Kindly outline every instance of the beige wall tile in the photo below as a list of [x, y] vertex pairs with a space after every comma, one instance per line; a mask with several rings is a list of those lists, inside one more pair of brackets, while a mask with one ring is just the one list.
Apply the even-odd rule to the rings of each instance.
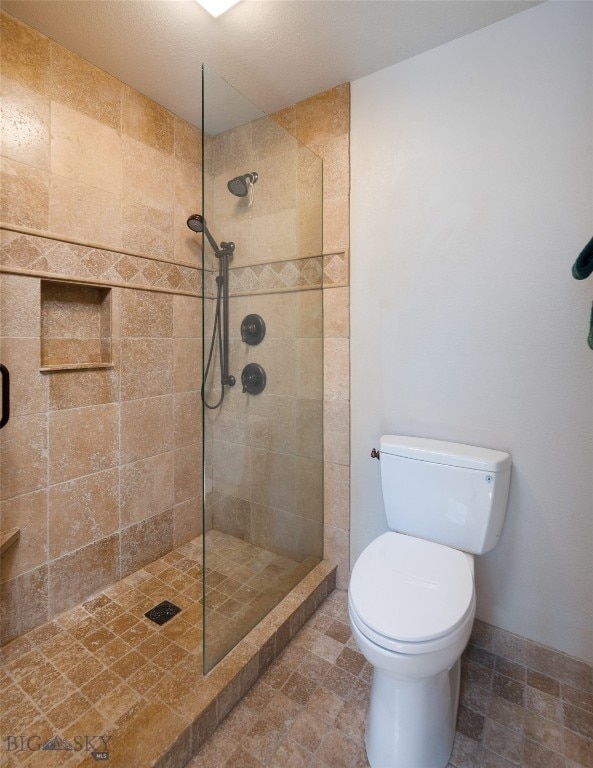
[[281, 154], [274, 154], [258, 159], [257, 164], [258, 179], [254, 191], [254, 202], [251, 212], [254, 218], [264, 216], [284, 210], [296, 208], [298, 153], [295, 144], [290, 150]]
[[[175, 231], [175, 260], [185, 262], [196, 266], [201, 264], [202, 237], [193, 233], [187, 226], [187, 220], [191, 215], [203, 212], [202, 193], [201, 167], [176, 158], [174, 168], [174, 195], [175, 213], [174, 217]], [[232, 239], [232, 235], [225, 231], [224, 240]]]
[[173, 409], [173, 395], [153, 397], [137, 400], [121, 402], [121, 463], [128, 463], [172, 450], [174, 446]]
[[205, 168], [215, 175], [224, 174], [230, 179], [236, 176], [250, 171], [254, 162], [251, 138], [251, 128], [249, 123], [216, 135], [212, 141], [212, 163]]
[[41, 94], [48, 95], [50, 83], [50, 40], [35, 30], [23, 24], [2, 11], [0, 15], [0, 35], [2, 42], [0, 49], [0, 62], [3, 77], [14, 79]]
[[1, 111], [0, 153], [5, 157], [45, 170], [49, 170], [50, 150], [50, 105], [49, 98], [3, 75], [0, 81]]
[[324, 382], [323, 391], [325, 400], [349, 400], [350, 371], [349, 366], [349, 339], [341, 338], [324, 339]]
[[350, 334], [349, 323], [349, 287], [339, 287], [337, 288], [327, 288], [323, 290], [323, 319], [324, 329], [323, 334], [325, 338], [336, 337], [348, 338]]
[[324, 474], [324, 521], [329, 526], [348, 531], [350, 527], [349, 515], [350, 495], [350, 473], [348, 467], [340, 464], [326, 463]]
[[171, 508], [174, 503], [174, 453], [170, 451], [155, 456], [122, 466], [121, 471], [121, 527], [140, 521]]
[[10, 407], [11, 417], [28, 414], [46, 412], [48, 402], [48, 378], [39, 373], [39, 364], [40, 348], [39, 339], [20, 339], [2, 338], [0, 342], [0, 352], [3, 364], [9, 369], [11, 378], [10, 397]]
[[173, 511], [169, 510], [124, 529], [121, 534], [122, 547], [121, 574], [124, 577], [165, 554], [173, 548]]
[[49, 406], [51, 410], [59, 410], [115, 402], [119, 399], [119, 348], [117, 343], [112, 343], [112, 355], [114, 363], [117, 367], [109, 369], [58, 371], [53, 372], [48, 376], [49, 384]]
[[115, 534], [93, 543], [50, 563], [49, 568], [49, 615], [52, 617], [76, 605], [93, 593], [120, 578], [119, 557], [119, 534]]
[[348, 531], [334, 527], [330, 525], [324, 525], [324, 550], [323, 554], [324, 558], [338, 565], [337, 580], [337, 589], [347, 589], [349, 584], [350, 570], [349, 543], [349, 535]]
[[121, 212], [122, 222], [122, 246], [126, 249], [171, 261], [173, 255], [173, 210], [164, 211], [134, 200], [124, 199]]
[[298, 143], [294, 136], [288, 131], [285, 128], [276, 117], [267, 116], [251, 122], [251, 135], [253, 151], [253, 158], [255, 162], [266, 159], [274, 154], [286, 154], [295, 151], [298, 147]]
[[241, 371], [247, 363], [256, 362], [263, 366], [267, 377], [265, 392], [271, 395], [294, 395], [296, 391], [296, 341], [292, 338], [266, 338], [265, 342], [258, 346], [251, 347], [239, 341], [232, 341], [230, 345], [230, 358], [233, 368], [232, 372], [240, 382]]
[[119, 406], [115, 404], [106, 404], [68, 410], [51, 412], [49, 419], [49, 472], [50, 484], [59, 483], [71, 479], [114, 467], [118, 464], [119, 448]]
[[122, 83], [104, 71], [94, 66], [77, 55], [56, 43], [51, 42], [51, 95], [52, 99], [90, 117], [119, 132], [121, 128], [121, 105]]
[[[47, 620], [48, 616], [48, 569], [46, 564], [18, 576], [0, 585], [0, 643], [4, 644], [25, 633]], [[26, 594], [26, 600], [22, 599]]]
[[202, 313], [201, 299], [188, 296], [173, 296], [173, 310], [174, 336], [178, 338], [184, 337], [193, 338], [200, 338], [201, 333]]
[[335, 137], [329, 138], [318, 145], [319, 154], [323, 159], [323, 196], [324, 202], [333, 199], [349, 195], [350, 185], [350, 142], [348, 132]]
[[330, 252], [343, 251], [349, 248], [349, 197], [346, 195], [324, 201], [324, 223], [323, 244], [324, 252]]
[[122, 157], [123, 197], [125, 202], [139, 201], [151, 208], [169, 213], [172, 212], [174, 201], [174, 159], [172, 154], [164, 152], [124, 134], [122, 138]]
[[48, 501], [49, 539], [49, 557], [54, 559], [79, 549], [86, 545], [104, 538], [119, 529], [119, 472], [117, 468], [105, 471], [49, 487]]
[[6, 581], [45, 563], [48, 557], [48, 549], [47, 538], [48, 534], [47, 501], [45, 489], [30, 494], [26, 494], [0, 503], [0, 530], [4, 531], [16, 527], [20, 528], [20, 537], [17, 543], [4, 552], [0, 559], [1, 574], [0, 581]]
[[321, 398], [323, 394], [323, 340], [316, 338], [298, 338], [296, 342], [296, 393], [298, 397], [312, 399]]
[[[214, 410], [206, 409], [206, 425], [205, 437], [225, 442], [237, 443], [245, 445], [249, 444], [249, 416], [252, 404], [247, 396], [242, 392], [240, 387], [236, 386], [232, 388], [227, 387], [223, 407]], [[207, 401], [211, 404], [217, 402], [220, 396], [220, 387], [219, 383], [207, 392]]]
[[201, 421], [202, 417], [201, 410], [201, 403], [200, 392], [193, 392], [179, 393], [174, 396], [174, 425], [175, 447], [181, 447], [185, 445], [196, 443], [201, 440], [202, 428]]
[[322, 399], [310, 399], [298, 398], [296, 401], [297, 416], [296, 439], [297, 437], [296, 451], [297, 455], [318, 459], [323, 456], [323, 411], [324, 405]]
[[177, 504], [200, 496], [202, 491], [202, 452], [200, 444], [192, 444], [175, 449], [174, 467], [175, 487], [175, 503]]
[[168, 154], [172, 154], [174, 150], [174, 122], [172, 113], [142, 94], [126, 86], [123, 86], [122, 117], [122, 130], [124, 134]]
[[[120, 196], [91, 186], [54, 175], [51, 179], [51, 187], [49, 221], [49, 229], [55, 233], [89, 242], [104, 244], [116, 248], [122, 246], [121, 225], [121, 211]], [[47, 225], [39, 228], [47, 229]]]
[[256, 545], [281, 555], [299, 560], [309, 556], [321, 557], [322, 551], [322, 525], [315, 521], [305, 519], [294, 514], [252, 503], [252, 542]]
[[190, 541], [197, 536], [201, 535], [203, 531], [203, 524], [201, 506], [201, 498], [196, 497], [188, 500], [177, 505], [172, 508], [173, 516], [173, 532], [174, 546], [177, 547]]
[[120, 333], [122, 337], [171, 337], [173, 333], [173, 302], [175, 297], [169, 294], [136, 290], [125, 290], [121, 292], [120, 307]]
[[97, 188], [118, 196], [122, 194], [122, 153], [121, 140], [118, 132], [105, 124], [63, 104], [53, 101], [51, 109], [51, 169], [52, 173], [89, 186]]
[[331, 401], [325, 400], [324, 405], [324, 457], [325, 461], [338, 464], [349, 465], [350, 460], [349, 445], [349, 403], [341, 400]]
[[0, 496], [4, 499], [38, 490], [45, 486], [47, 479], [47, 414], [36, 414], [11, 418], [0, 433], [0, 449], [2, 457], [2, 471], [0, 475]]
[[239, 498], [251, 499], [252, 469], [251, 463], [252, 451], [246, 446], [238, 444], [215, 440], [213, 446], [212, 468], [213, 472], [213, 487], [218, 493]]
[[44, 230], [48, 230], [50, 178], [48, 172], [4, 158], [0, 158], [0, 220], [7, 223]]
[[271, 261], [287, 261], [298, 256], [296, 239], [294, 235], [297, 225], [297, 219], [296, 208], [286, 208], [282, 210], [254, 217], [251, 222], [251, 235], [252, 243], [250, 255], [250, 264], [261, 264]]
[[296, 308], [296, 318], [297, 322], [296, 333], [297, 337], [320, 338], [324, 335], [323, 330], [323, 293], [321, 289], [316, 290], [304, 291], [295, 294]]
[[296, 231], [297, 250], [298, 256], [313, 256], [321, 254], [323, 250], [323, 215], [320, 203], [299, 203], [296, 213]]
[[124, 338], [121, 342], [121, 400], [128, 400], [156, 396], [170, 393], [173, 388], [173, 343], [171, 339], [165, 338], [140, 339], [136, 338]]
[[241, 323], [248, 314], [258, 314], [263, 318], [266, 330], [263, 344], [269, 339], [284, 338], [294, 338], [296, 332], [297, 310], [305, 293], [289, 293], [231, 297], [229, 307], [230, 337], [236, 339], [241, 339]]
[[174, 343], [173, 376], [174, 388], [174, 392], [193, 391], [200, 388], [201, 384], [202, 350], [202, 345], [201, 338], [175, 338]]
[[40, 337], [40, 281], [36, 278], [18, 275], [0, 274], [0, 323], [1, 335], [5, 337]]
[[276, 112], [270, 116], [280, 125], [294, 136], [296, 136], [296, 105], [292, 105], [284, 109]]
[[214, 528], [234, 537], [244, 540], [250, 540], [251, 530], [251, 513], [250, 504], [247, 500], [226, 495], [213, 493], [212, 498], [212, 522]]
[[298, 457], [296, 461], [296, 503], [295, 507], [296, 513], [302, 517], [308, 518], [322, 523], [324, 518], [323, 511], [323, 502], [324, 498], [323, 487], [323, 461], [319, 459], [313, 459]]
[[174, 136], [175, 156], [177, 159], [201, 168], [202, 164], [202, 133], [198, 128], [177, 116], [174, 116]]
[[250, 446], [263, 449], [267, 451], [295, 454], [297, 447], [297, 403], [296, 398], [266, 394], [265, 392], [248, 402], [248, 412], [245, 417], [248, 422], [248, 442]]
[[348, 82], [330, 90], [300, 102], [296, 106], [296, 135], [301, 142], [315, 150], [316, 146], [327, 140], [337, 136], [349, 133], [350, 123], [350, 86]]
[[255, 449], [251, 449], [251, 499], [255, 503], [293, 513], [297, 513], [296, 500], [296, 472], [297, 460], [294, 456]]

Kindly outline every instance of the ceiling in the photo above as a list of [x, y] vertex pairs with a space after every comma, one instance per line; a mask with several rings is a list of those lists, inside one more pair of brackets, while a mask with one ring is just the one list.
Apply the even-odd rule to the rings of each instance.
[[[205, 63], [265, 112], [272, 112], [348, 81], [357, 79], [525, 10], [541, 0], [244, 0], [215, 20], [193, 0], [1, 0], [1, 8], [198, 126], [201, 119], [200, 64]], [[246, 119], [252, 119], [247, 103], [234, 106], [229, 93], [212, 86], [206, 93], [234, 114], [247, 107]], [[224, 120], [206, 127], [214, 134], [231, 126]], [[206, 108], [206, 115], [221, 111]]]

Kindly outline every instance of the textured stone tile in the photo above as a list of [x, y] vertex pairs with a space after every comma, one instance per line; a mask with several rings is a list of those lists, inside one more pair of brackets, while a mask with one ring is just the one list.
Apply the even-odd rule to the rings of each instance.
[[519, 734], [511, 730], [488, 718], [484, 721], [483, 746], [511, 762], [520, 763], [522, 752], [522, 739]]
[[525, 768], [564, 768], [564, 759], [561, 754], [551, 751], [532, 741], [526, 738], [524, 746], [522, 765]]
[[58, 483], [111, 468], [118, 464], [119, 442], [119, 407], [115, 404], [107, 404], [50, 413], [49, 422], [49, 470], [51, 483]]
[[484, 716], [461, 705], [459, 711], [457, 725], [457, 731], [479, 743], [481, 742], [485, 719]]

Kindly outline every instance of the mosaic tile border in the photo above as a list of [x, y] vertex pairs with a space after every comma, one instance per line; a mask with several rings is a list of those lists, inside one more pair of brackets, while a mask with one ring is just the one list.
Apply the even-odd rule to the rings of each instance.
[[[240, 267], [230, 267], [230, 296], [252, 295], [259, 293], [269, 293], [319, 289], [329, 287], [348, 286], [348, 252], [340, 252], [283, 261], [270, 262]], [[206, 296], [213, 299], [216, 295], [216, 273], [210, 270], [206, 283]]]
[[[106, 285], [189, 295], [200, 295], [202, 284], [202, 268], [135, 255], [130, 252], [115, 251], [101, 247], [23, 231], [0, 224], [0, 271], [5, 272]], [[317, 289], [348, 285], [348, 251], [330, 254], [230, 268], [230, 296]], [[205, 296], [212, 298], [216, 297], [215, 272], [207, 269]]]
[[190, 295], [195, 296], [201, 293], [201, 269], [176, 263], [157, 260], [97, 247], [88, 246], [54, 238], [22, 232], [2, 226], [0, 230], [0, 271], [107, 285]]

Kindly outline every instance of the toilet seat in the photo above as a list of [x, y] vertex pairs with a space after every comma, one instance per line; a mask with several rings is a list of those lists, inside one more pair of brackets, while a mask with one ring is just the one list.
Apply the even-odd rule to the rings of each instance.
[[350, 582], [349, 599], [350, 613], [359, 630], [370, 640], [383, 648], [409, 654], [429, 653], [453, 643], [468, 621], [473, 621], [475, 605], [472, 559], [463, 552], [433, 542], [394, 532], [388, 532], [374, 540], [361, 554], [354, 567]]

